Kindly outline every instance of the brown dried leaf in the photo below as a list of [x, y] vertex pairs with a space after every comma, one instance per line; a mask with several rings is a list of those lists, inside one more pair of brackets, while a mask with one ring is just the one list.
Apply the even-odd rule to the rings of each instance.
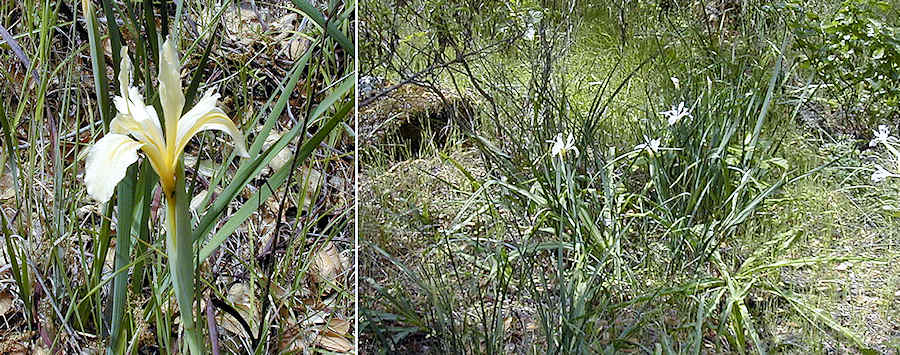
[[37, 344], [34, 349], [34, 350], [31, 355], [50, 355], [51, 353], [49, 349], [43, 346], [43, 344]]
[[350, 326], [350, 322], [338, 318], [334, 318], [328, 321], [328, 330], [329, 330], [339, 335], [345, 335], [349, 332]]
[[15, 185], [13, 179], [12, 174], [5, 170], [0, 176], [0, 200], [7, 200], [11, 199], [15, 197]]
[[279, 343], [279, 347], [280, 353], [290, 352], [299, 353], [305, 353], [309, 347], [309, 333], [301, 332], [300, 328], [296, 326], [289, 327], [291, 328], [286, 329]]
[[0, 315], [5, 315], [13, 308], [14, 304], [15, 297], [12, 292], [7, 289], [0, 292]]
[[284, 44], [283, 43], [284, 49], [283, 49], [287, 54], [288, 58], [292, 60], [298, 60], [305, 52], [308, 49], [310, 41], [307, 38], [299, 38], [293, 39]]
[[329, 242], [317, 251], [314, 258], [314, 267], [312, 271], [313, 280], [320, 283], [325, 282], [334, 282], [340, 273], [343, 272], [344, 266], [337, 250], [333, 243]]
[[330, 332], [326, 332], [319, 336], [317, 343], [319, 346], [327, 350], [338, 352], [349, 352], [353, 350], [353, 345], [350, 341], [343, 337]]
[[208, 194], [208, 190], [202, 190], [193, 197], [190, 202], [190, 210], [196, 213], [203, 207], [204, 200]]
[[[231, 286], [227, 295], [227, 300], [248, 323], [251, 327], [254, 337], [257, 337], [254, 319], [252, 316], [252, 310], [256, 307], [252, 304], [254, 301], [253, 296], [248, 286], [242, 283], [238, 283]], [[245, 331], [238, 321], [231, 316], [223, 313], [220, 317], [223, 328], [234, 334], [244, 335]]]
[[225, 13], [224, 16], [228, 38], [232, 41], [244, 45], [250, 45], [260, 39], [260, 35], [263, 30], [262, 25], [259, 21], [261, 14], [252, 9], [238, 6]]
[[116, 239], [111, 239], [109, 245], [106, 256], [104, 260], [104, 271], [114, 272], [116, 245]]

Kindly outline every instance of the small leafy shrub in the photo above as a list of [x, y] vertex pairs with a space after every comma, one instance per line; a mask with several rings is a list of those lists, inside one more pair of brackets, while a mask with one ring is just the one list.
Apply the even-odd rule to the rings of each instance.
[[[897, 20], [897, 9], [885, 1], [869, 0], [849, 0], [842, 2], [833, 15], [824, 15], [811, 11], [801, 11], [792, 23], [797, 40], [795, 48], [805, 56], [803, 60], [829, 88], [828, 93], [843, 106], [846, 113], [855, 108], [861, 108], [870, 114], [854, 115], [852, 124], [858, 128], [873, 127], [876, 120], [896, 118], [899, 113], [898, 106], [900, 102], [900, 25]], [[808, 8], [795, 1], [794, 10]]]

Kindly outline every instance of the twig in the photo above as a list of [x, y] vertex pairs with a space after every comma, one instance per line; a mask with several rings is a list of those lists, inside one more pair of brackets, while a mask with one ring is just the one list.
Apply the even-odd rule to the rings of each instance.
[[219, 355], [219, 344], [216, 324], [213, 309], [213, 305], [210, 297], [208, 294], [206, 305], [206, 314], [212, 353], [215, 355]]
[[455, 64], [464, 62], [466, 58], [473, 56], [485, 54], [490, 50], [506, 41], [500, 41], [498, 42], [471, 52], [460, 55], [450, 61], [434, 64], [429, 67], [406, 78], [406, 79], [399, 83], [386, 88], [369, 97], [364, 99], [359, 102], [358, 108], [362, 108], [370, 104], [376, 100], [405, 85], [415, 82], [417, 78], [426, 74], [430, 74], [434, 72], [434, 70], [448, 67]]
[[[90, 123], [86, 126], [81, 128], [77, 131], [69, 133], [64, 136], [60, 137], [60, 139], [68, 139], [83, 133], [103, 123], [101, 122], [103, 121], [97, 120]], [[16, 147], [16, 149], [25, 149], [30, 148], [31, 144], [26, 142]], [[44, 140], [40, 140], [34, 143], [37, 145], [44, 144]]]
[[[22, 63], [25, 66], [26, 70], [31, 67], [30, 61], [18, 43], [2, 24], [0, 24], [0, 35], [7, 44], [9, 44], [15, 55]], [[32, 67], [32, 80], [37, 80], [38, 76], [38, 72]]]

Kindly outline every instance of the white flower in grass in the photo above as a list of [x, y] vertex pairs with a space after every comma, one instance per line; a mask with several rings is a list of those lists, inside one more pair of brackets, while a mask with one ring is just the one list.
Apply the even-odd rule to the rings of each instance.
[[661, 140], [659, 138], [650, 140], [647, 136], [644, 136], [645, 142], [637, 145], [633, 148], [637, 151], [649, 150], [651, 154], [656, 154], [660, 149]]
[[682, 102], [677, 106], [673, 106], [671, 110], [661, 112], [659, 113], [666, 117], [670, 126], [673, 125], [683, 118], [686, 117], [693, 117], [690, 113], [690, 109], [685, 107], [684, 102]]
[[120, 71], [118, 76], [120, 84], [120, 96], [113, 98], [118, 113], [110, 123], [110, 132], [90, 147], [86, 159], [85, 178], [88, 194], [97, 200], [104, 202], [110, 199], [117, 184], [125, 175], [127, 168], [137, 160], [137, 150], [141, 149], [158, 175], [163, 191], [168, 194], [174, 191], [176, 165], [179, 157], [190, 139], [200, 132], [206, 130], [218, 130], [227, 133], [234, 141], [238, 156], [249, 157], [242, 134], [236, 126], [217, 105], [218, 94], [211, 89], [207, 91], [193, 108], [183, 114], [184, 100], [180, 77], [181, 68], [175, 48], [168, 37], [160, 50], [159, 94], [164, 116], [164, 127], [160, 125], [157, 113], [153, 106], [145, 104], [139, 89], [130, 86], [132, 77], [132, 64], [129, 59], [126, 48], [122, 48]]
[[879, 125], [877, 131], [873, 131], [875, 136], [875, 138], [869, 142], [870, 147], [873, 147], [880, 143], [885, 143], [886, 145], [891, 138], [890, 134], [889, 129], [887, 125]]
[[559, 133], [554, 140], [549, 140], [545, 141], [552, 144], [551, 149], [551, 155], [557, 155], [561, 158], [565, 158], [566, 153], [570, 151], [574, 153], [576, 157], [579, 156], [579, 151], [575, 145], [575, 141], [573, 135], [569, 134], [566, 140], [564, 142], [562, 133]]
[[531, 25], [529, 25], [523, 36], [524, 39], [528, 41], [533, 41], [535, 37], [536, 32], [535, 28], [531, 27]]
[[871, 179], [873, 182], [877, 183], [882, 181], [889, 177], [895, 178], [896, 177], [900, 177], [900, 175], [896, 174], [890, 172], [880, 165], [876, 165], [876, 171], [872, 174]]

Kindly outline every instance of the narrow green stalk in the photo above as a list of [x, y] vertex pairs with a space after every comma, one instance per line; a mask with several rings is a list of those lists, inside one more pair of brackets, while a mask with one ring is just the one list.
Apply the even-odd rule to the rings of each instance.
[[135, 201], [135, 186], [137, 167], [133, 166], [127, 170], [126, 177], [118, 186], [118, 223], [116, 229], [115, 270], [126, 269], [114, 277], [113, 290], [113, 298], [112, 321], [110, 333], [110, 343], [107, 349], [107, 354], [114, 354], [121, 353], [125, 347], [124, 336], [125, 309], [127, 304], [127, 282], [129, 273], [127, 267], [131, 260], [131, 234]]
[[180, 310], [182, 323], [185, 331], [184, 339], [193, 355], [200, 355], [205, 353], [202, 341], [193, 319], [193, 266], [191, 228], [188, 210], [189, 199], [186, 194], [185, 186], [183, 161], [180, 161], [176, 169], [176, 182], [175, 191], [165, 191], [167, 203], [167, 234], [166, 245], [173, 286]]

